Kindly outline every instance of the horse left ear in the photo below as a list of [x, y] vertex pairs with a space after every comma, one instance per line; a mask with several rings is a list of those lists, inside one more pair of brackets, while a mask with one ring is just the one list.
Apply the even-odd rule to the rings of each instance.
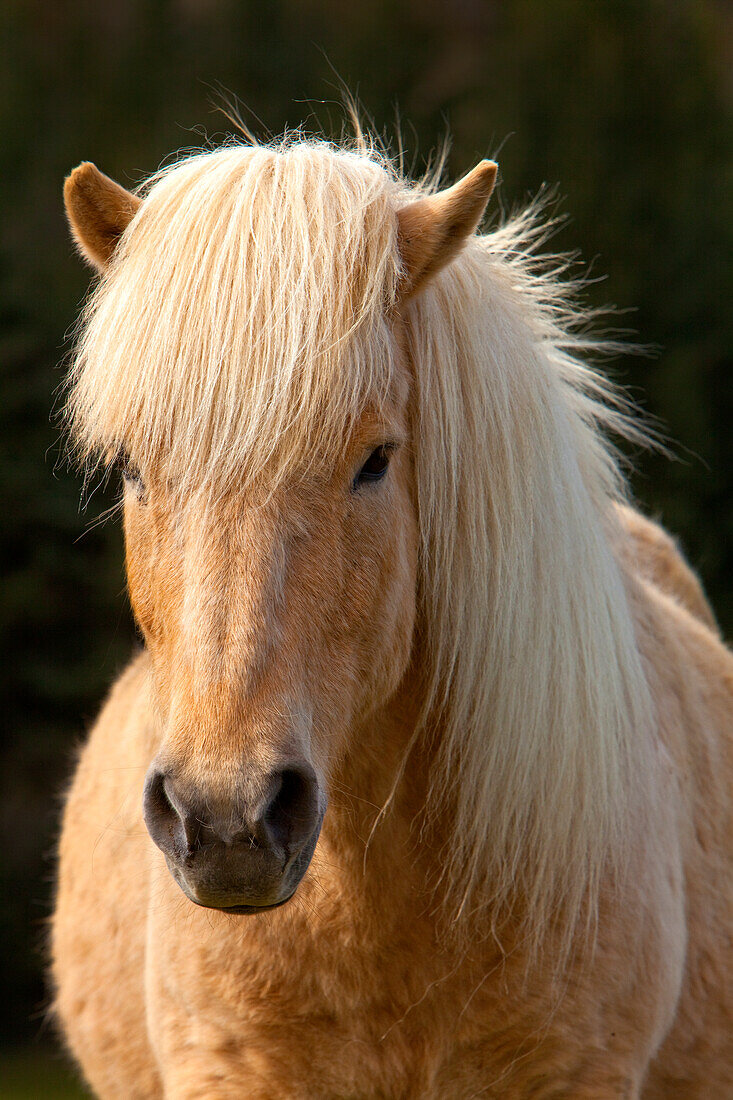
[[141, 200], [101, 172], [90, 162], [83, 162], [67, 177], [64, 187], [64, 197], [67, 216], [72, 234], [84, 258], [101, 272], [106, 268], [122, 234], [139, 208]]
[[403, 273], [398, 295], [399, 301], [405, 301], [419, 291], [425, 283], [455, 257], [480, 223], [496, 181], [497, 166], [493, 161], [483, 160], [462, 179], [450, 188], [428, 197], [416, 200], [398, 211], [398, 246], [402, 262]]

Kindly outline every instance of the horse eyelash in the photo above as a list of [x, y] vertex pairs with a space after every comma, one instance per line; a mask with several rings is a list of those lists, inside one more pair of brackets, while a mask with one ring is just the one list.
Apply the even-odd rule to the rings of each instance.
[[139, 498], [144, 502], [145, 494], [145, 487], [143, 479], [139, 469], [130, 457], [128, 452], [123, 449], [119, 449], [111, 464], [117, 469], [124, 480], [135, 488]]

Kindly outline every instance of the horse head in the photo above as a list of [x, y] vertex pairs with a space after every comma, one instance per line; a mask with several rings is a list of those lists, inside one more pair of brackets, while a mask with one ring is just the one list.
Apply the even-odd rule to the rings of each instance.
[[[486, 161], [450, 190], [400, 203], [397, 192], [370, 198], [363, 160], [326, 156], [309, 195], [298, 187], [298, 153], [239, 156], [226, 149], [207, 174], [205, 156], [188, 182], [186, 165], [162, 178], [141, 201], [86, 163], [75, 170], [65, 185], [68, 217], [81, 252], [101, 271], [104, 301], [125, 301], [126, 324], [147, 336], [86, 393], [105, 421], [98, 436], [122, 468], [128, 581], [133, 607], [151, 657], [160, 740], [144, 786], [144, 815], [148, 830], [187, 898], [200, 905], [241, 913], [273, 908], [291, 899], [312, 859], [326, 808], [329, 781], [344, 761], [358, 755], [357, 732], [394, 694], [410, 665], [417, 611], [419, 538], [414, 479], [415, 418], [410, 358], [405, 346], [403, 308], [458, 252], [479, 223], [494, 183], [496, 166]], [[331, 203], [330, 238], [293, 246], [297, 233], [307, 239], [319, 202]], [[339, 223], [338, 207], [345, 187], [362, 190], [361, 224]]]

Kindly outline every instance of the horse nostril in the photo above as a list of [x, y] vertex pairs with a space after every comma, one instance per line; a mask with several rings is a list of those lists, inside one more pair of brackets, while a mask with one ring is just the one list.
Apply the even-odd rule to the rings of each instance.
[[171, 795], [168, 786], [169, 779], [163, 771], [153, 767], [149, 771], [145, 784], [143, 798], [143, 814], [146, 825], [153, 841], [167, 856], [181, 858], [195, 846], [196, 838], [192, 835], [196, 821], [189, 816]]
[[318, 820], [318, 788], [315, 774], [308, 764], [286, 768], [273, 778], [273, 791], [263, 819], [271, 841], [291, 850], [301, 847], [312, 834]]

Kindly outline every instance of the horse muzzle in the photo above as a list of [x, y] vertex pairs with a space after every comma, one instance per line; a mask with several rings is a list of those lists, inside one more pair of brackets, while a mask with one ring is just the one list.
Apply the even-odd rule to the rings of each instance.
[[255, 913], [280, 906], [293, 896], [310, 862], [318, 839], [326, 802], [311, 765], [302, 759], [267, 775], [258, 786], [261, 795], [249, 801], [240, 798], [225, 803], [206, 796], [204, 791], [192, 791], [175, 780], [174, 775], [153, 763], [146, 778], [143, 799], [144, 820], [152, 839], [164, 854], [170, 872], [187, 897], [197, 905], [233, 913]]

